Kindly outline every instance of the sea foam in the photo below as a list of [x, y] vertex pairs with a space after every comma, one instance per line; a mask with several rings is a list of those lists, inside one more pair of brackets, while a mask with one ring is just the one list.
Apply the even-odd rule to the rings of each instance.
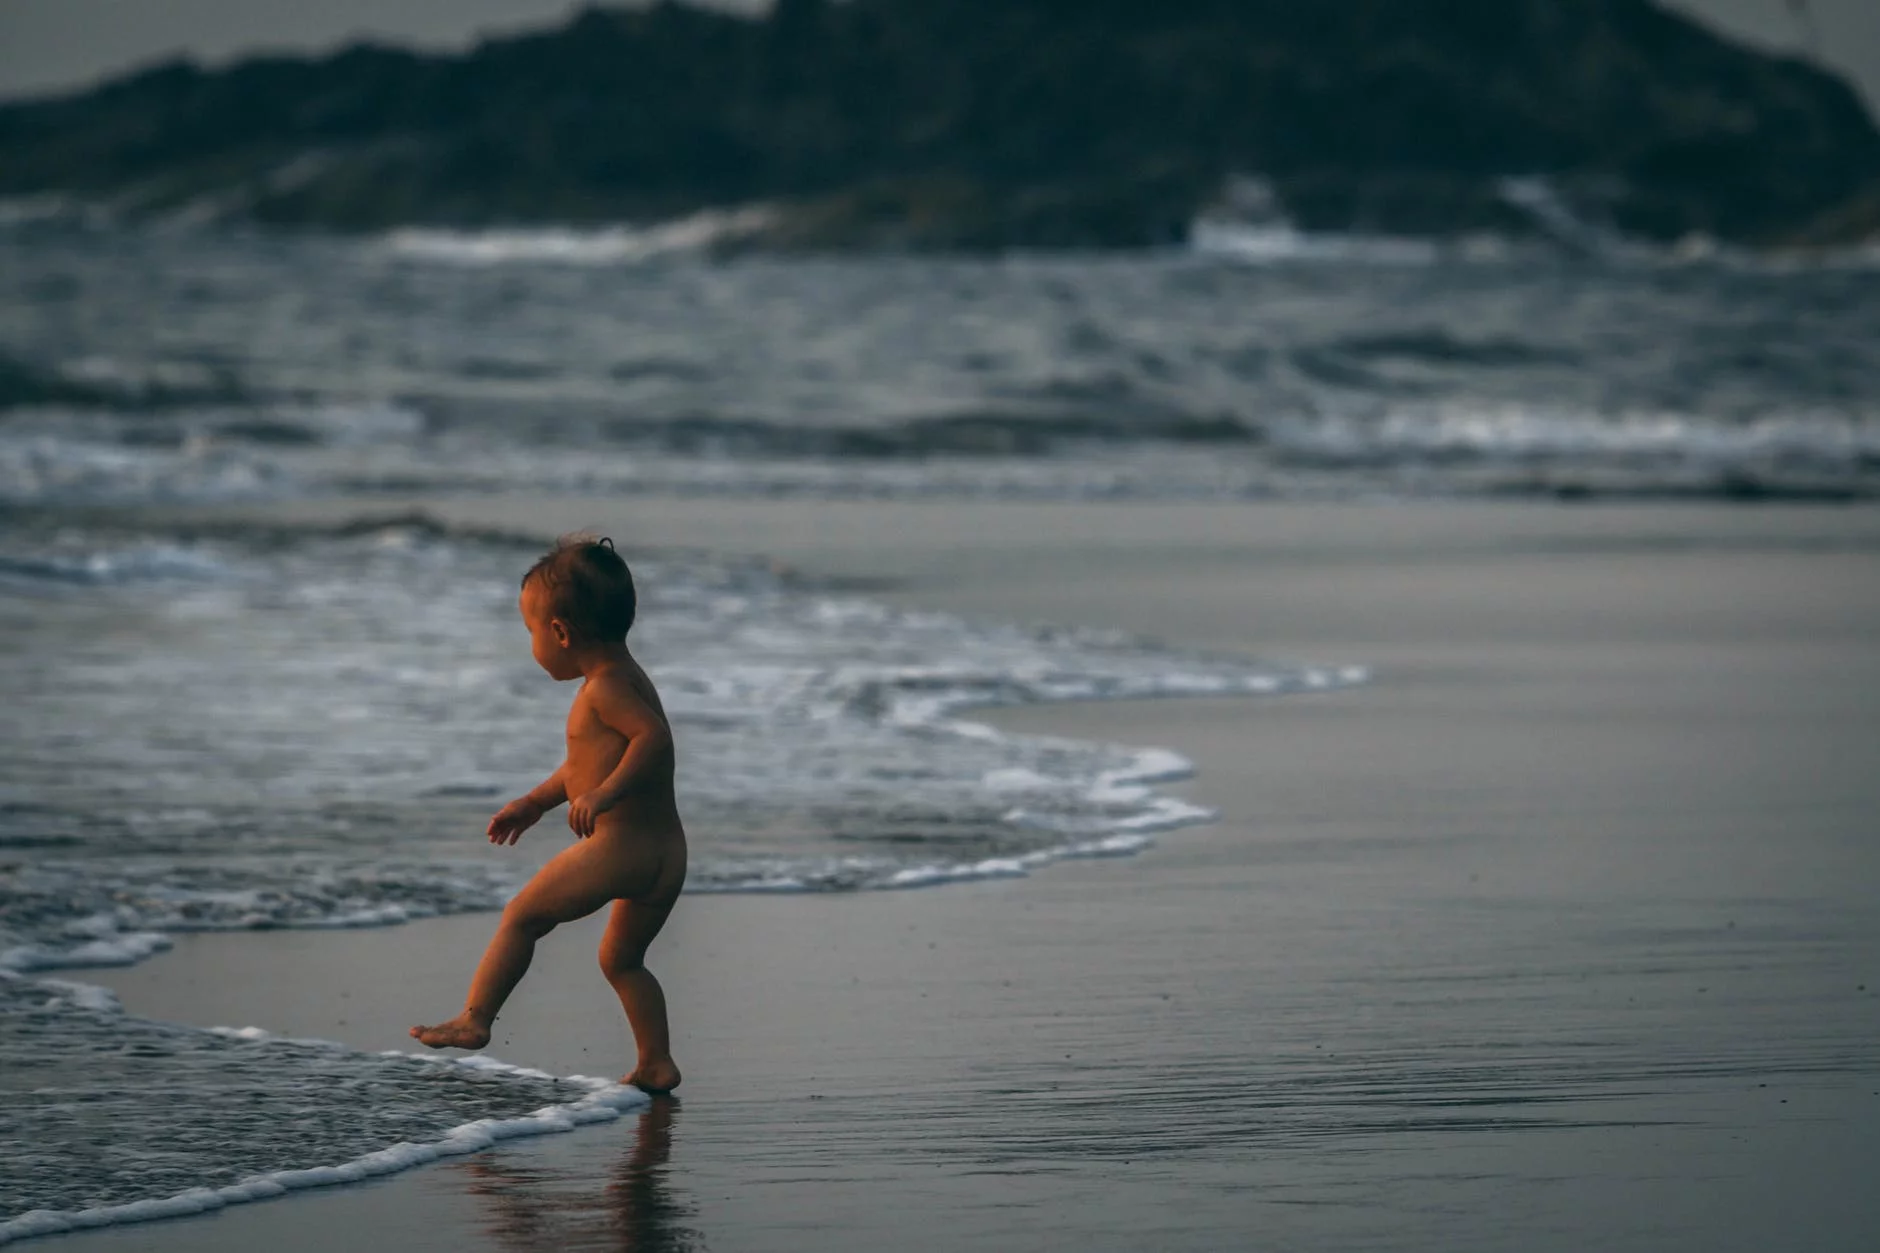
[[[0, 969], [29, 971], [137, 962], [183, 931], [378, 926], [502, 905], [527, 873], [520, 858], [476, 848], [489, 810], [553, 766], [539, 755], [557, 742], [566, 699], [514, 646], [514, 573], [535, 547], [404, 517], [312, 531], [186, 538], [64, 532], [0, 539], [0, 577], [15, 589], [14, 612], [61, 622], [62, 666], [0, 669], [0, 700], [38, 734], [18, 742], [0, 769], [0, 849]], [[1168, 751], [1004, 732], [972, 714], [978, 707], [1157, 697], [1217, 697], [1311, 691], [1362, 681], [1363, 671], [1198, 655], [1112, 632], [980, 622], [822, 590], [758, 564], [635, 558], [643, 596], [636, 634], [684, 746], [679, 784], [697, 838], [690, 887], [703, 892], [891, 889], [1029, 872], [1114, 835], [1140, 836], [1206, 820], [1209, 812], [1160, 791], [1190, 767]], [[137, 622], [138, 648], [124, 649], [115, 624]], [[528, 838], [555, 837], [552, 821]]]
[[645, 1092], [606, 1080], [567, 1075], [565, 1082], [592, 1086], [590, 1094], [565, 1105], [548, 1106], [521, 1117], [476, 1120], [458, 1125], [436, 1140], [419, 1143], [405, 1141], [332, 1165], [286, 1169], [250, 1176], [237, 1183], [216, 1188], [196, 1187], [165, 1197], [66, 1211], [37, 1209], [0, 1222], [0, 1245], [34, 1236], [200, 1214], [234, 1205], [273, 1198], [294, 1190], [360, 1182], [450, 1157], [478, 1152], [504, 1140], [573, 1130], [580, 1126], [614, 1119], [651, 1102]]
[[514, 263], [546, 263], [568, 265], [615, 265], [636, 263], [668, 255], [695, 252], [748, 238], [772, 227], [778, 218], [774, 208], [754, 205], [730, 210], [707, 210], [676, 219], [643, 226], [615, 226], [589, 230], [551, 229], [464, 231], [406, 228], [393, 231], [384, 237], [384, 248], [400, 257], [435, 262], [475, 265]]
[[[572, 1130], [645, 1107], [650, 1097], [636, 1089], [588, 1076], [555, 1076], [481, 1055], [453, 1058], [398, 1052], [363, 1054], [332, 1041], [283, 1039], [258, 1028], [198, 1030], [125, 1015], [110, 991], [87, 985], [0, 975], [8, 1122], [38, 1144], [38, 1156], [9, 1170], [8, 1204], [34, 1207], [0, 1217], [0, 1244], [40, 1235], [203, 1213], [300, 1189], [357, 1182], [522, 1137]], [[90, 1178], [60, 1156], [87, 1146], [120, 1167], [105, 1178]], [[70, 1105], [64, 1091], [74, 1078], [120, 1077], [124, 1086], [93, 1087], [85, 1105]], [[417, 1133], [375, 1146], [361, 1146], [363, 1125]], [[241, 1174], [238, 1162], [285, 1155], [305, 1162]], [[184, 1120], [151, 1092], [187, 1092], [192, 1108]], [[460, 1109], [491, 1111], [454, 1123], [439, 1119], [438, 1097]], [[90, 1106], [99, 1106], [97, 1125], [79, 1125]], [[162, 1144], [161, 1153], [143, 1154], [141, 1141]], [[126, 1050], [142, 1063], [126, 1070]], [[59, 1203], [84, 1196], [90, 1203]]]

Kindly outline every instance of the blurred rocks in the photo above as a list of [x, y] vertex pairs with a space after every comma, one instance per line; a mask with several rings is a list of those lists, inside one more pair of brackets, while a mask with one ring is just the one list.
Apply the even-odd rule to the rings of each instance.
[[1751, 50], [1642, 0], [787, 0], [760, 21], [669, 4], [646, 10], [589, 10], [557, 30], [489, 40], [463, 56], [433, 56], [362, 45], [322, 58], [257, 57], [217, 72], [172, 62], [76, 95], [0, 107], [0, 196], [110, 215], [355, 231], [414, 224], [461, 227], [661, 220], [708, 208], [767, 203], [764, 227], [735, 234], [739, 247], [878, 248], [1130, 247], [1178, 242], [1198, 215], [1232, 215], [1235, 185], [1268, 189], [1257, 221], [1299, 230], [1438, 237], [1483, 233], [1548, 235], [1571, 247], [1608, 235], [1659, 241], [1715, 240], [1760, 247], [1835, 246], [1880, 234], [1880, 136], [1849, 85], [1808, 63]]

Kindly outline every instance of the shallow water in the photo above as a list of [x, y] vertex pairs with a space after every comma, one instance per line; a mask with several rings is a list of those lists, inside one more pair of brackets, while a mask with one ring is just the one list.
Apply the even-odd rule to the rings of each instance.
[[645, 1095], [596, 1078], [563, 1079], [479, 1057], [444, 1059], [393, 1053], [366, 1054], [323, 1040], [280, 1040], [259, 1029], [195, 1029], [126, 1015], [100, 987], [0, 974], [0, 1059], [5, 1065], [5, 1109], [0, 1115], [0, 1145], [6, 1145], [6, 1191], [0, 1202], [0, 1245], [28, 1236], [218, 1210], [299, 1188], [354, 1181], [486, 1147], [500, 1139], [566, 1129], [646, 1105]]
[[[166, 947], [179, 930], [370, 926], [501, 905], [545, 853], [570, 839], [555, 814], [513, 850], [489, 849], [480, 833], [488, 813], [554, 768], [569, 694], [534, 667], [515, 608], [515, 582], [536, 544], [409, 519], [319, 529], [129, 530], [57, 514], [18, 520], [0, 538], [0, 710], [0, 974], [129, 963]], [[1171, 694], [1274, 694], [1354, 683], [1363, 674], [1192, 655], [1116, 634], [987, 624], [907, 611], [784, 577], [762, 564], [634, 554], [642, 597], [634, 644], [661, 686], [681, 749], [679, 788], [694, 847], [691, 890], [824, 891], [915, 887], [1027, 873], [1057, 858], [1132, 854], [1159, 832], [1210, 814], [1156, 789], [1189, 767], [1166, 751], [998, 732], [961, 714], [971, 706]], [[96, 1005], [13, 978], [0, 1022], [11, 1125], [0, 1136], [0, 1172], [11, 1180], [0, 1220], [34, 1210], [88, 1210], [228, 1185], [254, 1173], [326, 1166], [553, 1094], [505, 1075], [489, 1108], [428, 1099], [436, 1085], [403, 1088], [410, 1065], [290, 1048], [249, 1067], [243, 1047], [187, 1029], [120, 1018], [101, 1041]], [[268, 1128], [355, 1064], [341, 1140], [276, 1137]], [[201, 1098], [202, 1135], [171, 1136], [172, 1109], [113, 1096], [130, 1086], [188, 1088], [206, 1066], [238, 1091]], [[364, 1115], [384, 1103], [408, 1113], [409, 1128]], [[77, 1062], [103, 1047], [110, 1065]]]
[[[362, 925], [500, 904], [532, 867], [525, 855], [478, 852], [486, 815], [554, 769], [570, 689], [553, 684], [530, 661], [514, 604], [516, 575], [535, 551], [528, 543], [399, 520], [296, 533], [151, 535], [20, 524], [0, 538], [1, 627], [10, 660], [0, 671], [4, 739], [0, 966], [21, 969], [135, 959], [160, 941], [148, 933], [222, 927]], [[1109, 633], [971, 623], [799, 585], [759, 565], [659, 558], [636, 562], [644, 600], [633, 640], [662, 687], [681, 745], [680, 788], [695, 847], [692, 889], [787, 890], [899, 887], [1024, 872], [1056, 857], [1127, 854], [1154, 832], [1207, 817], [1153, 787], [1187, 771], [1174, 753], [1002, 734], [958, 715], [967, 706], [1153, 695], [1267, 693], [1337, 686], [1362, 674], [1188, 655]], [[556, 848], [567, 834], [551, 819], [526, 837], [530, 848]]]

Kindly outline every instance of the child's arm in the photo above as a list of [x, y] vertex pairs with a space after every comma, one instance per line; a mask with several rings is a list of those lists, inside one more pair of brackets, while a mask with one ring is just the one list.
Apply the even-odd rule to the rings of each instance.
[[499, 844], [514, 844], [525, 830], [536, 823], [547, 811], [564, 802], [567, 798], [563, 779], [564, 763], [553, 774], [522, 797], [512, 801], [491, 818], [487, 833], [491, 842]]
[[669, 728], [662, 717], [635, 696], [621, 690], [597, 686], [591, 706], [602, 722], [627, 738], [628, 744], [617, 766], [599, 786], [580, 796], [569, 799], [568, 826], [580, 837], [592, 836], [597, 819], [650, 775], [671, 769], [672, 742]]

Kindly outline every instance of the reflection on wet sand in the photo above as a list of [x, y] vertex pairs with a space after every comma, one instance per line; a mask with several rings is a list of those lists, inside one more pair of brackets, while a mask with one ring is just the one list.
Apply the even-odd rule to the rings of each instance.
[[701, 1233], [686, 1225], [694, 1208], [673, 1193], [666, 1175], [679, 1109], [676, 1098], [656, 1098], [634, 1127], [632, 1142], [597, 1193], [589, 1176], [568, 1177], [550, 1170], [517, 1164], [496, 1154], [476, 1155], [458, 1164], [468, 1177], [468, 1192], [486, 1204], [488, 1231], [504, 1249], [516, 1250], [617, 1250], [635, 1253], [675, 1253], [705, 1249]]

